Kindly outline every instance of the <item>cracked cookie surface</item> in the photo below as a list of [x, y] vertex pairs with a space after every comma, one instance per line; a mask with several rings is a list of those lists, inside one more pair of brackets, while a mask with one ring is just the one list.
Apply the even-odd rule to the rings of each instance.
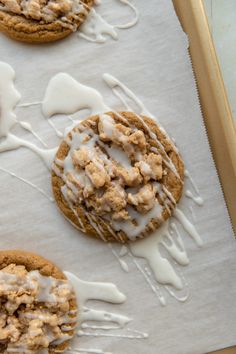
[[107, 241], [116, 241], [122, 243], [144, 237], [157, 228], [170, 217], [182, 193], [184, 177], [184, 164], [176, 148], [163, 130], [152, 119], [129, 112], [112, 113], [108, 113], [91, 117], [83, 121], [70, 132], [61, 144], [57, 153], [52, 170], [52, 185], [55, 198], [60, 209], [64, 215], [72, 224], [85, 233]]
[[0, 31], [4, 32], [14, 39], [22, 41], [35, 43], [55, 41], [63, 38], [67, 36], [78, 29], [78, 28], [85, 20], [94, 2], [94, 0], [22, 0], [0, 0]]

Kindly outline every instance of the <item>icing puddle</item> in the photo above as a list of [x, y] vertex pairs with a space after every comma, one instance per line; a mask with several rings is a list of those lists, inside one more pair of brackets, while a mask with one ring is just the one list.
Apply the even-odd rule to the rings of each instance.
[[[153, 293], [158, 299], [161, 305], [166, 306], [168, 296], [174, 297], [178, 301], [183, 302], [187, 300], [189, 295], [189, 287], [180, 269], [189, 264], [189, 258], [182, 237], [183, 232], [187, 233], [197, 246], [201, 247], [203, 242], [194, 225], [178, 207], [175, 211], [173, 217], [162, 225], [159, 229], [147, 238], [122, 246], [107, 244], [110, 250], [124, 272], [128, 273], [130, 269], [129, 263], [133, 263]], [[74, 127], [79, 121], [68, 116], [68, 126], [64, 133], [58, 131], [56, 124], [58, 114], [68, 115], [88, 109], [90, 114], [102, 114], [108, 111], [114, 111], [105, 103], [101, 94], [96, 90], [78, 82], [66, 73], [59, 73], [52, 78], [48, 84], [43, 100], [39, 102], [25, 103], [17, 106], [27, 110], [33, 105], [40, 105], [45, 117], [59, 137], [65, 136], [66, 132]], [[85, 303], [89, 299], [93, 299], [115, 303], [121, 303], [125, 301], [125, 297], [113, 284], [95, 283], [88, 283], [80, 280], [69, 273], [65, 273], [79, 290], [79, 302], [83, 308], [79, 321], [81, 325], [77, 336], [96, 337], [100, 336], [125, 338], [130, 339], [146, 339], [148, 334], [127, 328], [130, 319], [125, 316], [104, 311], [87, 308]], [[46, 169], [51, 170], [52, 163], [57, 147], [47, 150], [45, 143], [27, 122], [18, 121], [14, 110], [20, 99], [20, 95], [14, 86], [15, 71], [7, 64], [0, 62], [0, 75], [3, 79], [0, 83], [0, 153], [21, 148], [28, 148], [44, 162]], [[128, 99], [132, 101], [138, 109], [137, 116], [142, 120], [141, 114], [146, 114], [158, 121], [146, 108], [142, 102], [121, 82], [109, 74], [104, 74], [103, 79], [126, 109], [132, 111], [128, 103]], [[191, 203], [190, 209], [194, 219], [193, 205], [200, 208], [204, 202], [196, 185], [189, 171], [185, 171], [188, 187], [185, 192], [186, 200]], [[20, 124], [22, 128], [32, 133], [38, 140], [40, 147], [13, 134], [11, 130], [16, 124]], [[0, 171], [18, 179], [27, 184], [52, 201], [52, 197], [48, 195], [34, 184], [13, 173], [1, 166]], [[164, 156], [164, 162], [177, 176], [177, 172], [168, 156]], [[88, 349], [83, 351], [89, 353], [105, 353], [99, 349]], [[102, 326], [94, 325], [88, 325], [86, 321], [102, 322]], [[172, 195], [168, 195], [168, 191], [165, 191], [171, 202], [176, 203]], [[153, 132], [149, 131], [150, 136], [156, 139]], [[83, 352], [81, 349], [69, 352]], [[116, 332], [125, 328], [125, 332]], [[139, 259], [144, 259], [146, 264], [142, 261]]]
[[[102, 43], [106, 42], [108, 37], [113, 38], [111, 39], [118, 40], [118, 34], [117, 29], [127, 29], [135, 26], [138, 21], [139, 17], [139, 13], [137, 9], [130, 1], [126, 0], [119, 0], [120, 3], [124, 4], [124, 6], [130, 9], [133, 13], [133, 17], [129, 22], [122, 24], [113, 25], [109, 23], [93, 8], [90, 11], [85, 22], [79, 27], [78, 32], [78, 36], [86, 40], [91, 42]], [[98, 1], [94, 4], [102, 6], [102, 1]]]
[[[144, 339], [148, 339], [148, 334], [134, 329], [128, 328], [127, 324], [131, 322], [131, 318], [127, 317], [127, 316], [102, 310], [94, 309], [85, 305], [88, 301], [93, 300], [115, 304], [123, 304], [126, 300], [126, 296], [118, 290], [118, 289], [114, 284], [110, 283], [88, 282], [80, 279], [73, 274], [66, 271], [65, 274], [73, 286], [76, 293], [77, 302], [81, 310], [78, 313], [78, 325], [77, 337], [113, 337], [133, 340]], [[89, 349], [78, 348], [74, 349], [71, 349], [66, 352], [71, 353], [85, 353], [110, 354], [112, 353], [105, 352], [100, 349]]]

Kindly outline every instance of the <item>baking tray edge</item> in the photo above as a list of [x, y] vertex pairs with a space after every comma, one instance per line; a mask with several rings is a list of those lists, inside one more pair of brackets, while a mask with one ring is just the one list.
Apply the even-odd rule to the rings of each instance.
[[209, 28], [205, 11], [203, 0], [173, 0], [174, 6], [184, 31], [188, 34], [189, 40], [189, 49], [198, 90], [201, 107], [211, 149], [223, 191], [234, 232], [236, 235], [236, 137], [236, 130], [222, 77], [213, 42]]

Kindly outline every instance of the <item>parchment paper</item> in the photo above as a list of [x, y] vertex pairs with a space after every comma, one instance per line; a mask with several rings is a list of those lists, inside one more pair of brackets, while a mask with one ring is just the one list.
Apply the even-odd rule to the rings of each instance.
[[[188, 168], [193, 176], [206, 203], [202, 208], [194, 207], [196, 226], [204, 241], [204, 249], [199, 249], [186, 234], [182, 233], [190, 259], [190, 266], [181, 269], [189, 284], [191, 297], [184, 305], [169, 297], [167, 307], [161, 307], [158, 301], [134, 266], [130, 263], [130, 272], [125, 274], [106, 245], [80, 234], [61, 216], [56, 207], [36, 191], [1, 172], [0, 177], [0, 243], [2, 249], [22, 248], [37, 252], [57, 263], [62, 269], [72, 271], [84, 280], [115, 282], [121, 291], [127, 295], [127, 302], [120, 306], [96, 304], [100, 309], [105, 307], [132, 317], [134, 321], [128, 326], [149, 333], [149, 340], [130, 340], [115, 338], [82, 338], [79, 342], [81, 346], [91, 348], [96, 347], [118, 354], [142, 353], [155, 354], [186, 354], [203, 353], [231, 345], [236, 343], [236, 281], [236, 245], [203, 125], [193, 74], [187, 50], [187, 39], [181, 28], [170, 0], [134, 1], [140, 12], [140, 20], [137, 26], [129, 30], [119, 31], [119, 41], [108, 40], [104, 45], [86, 42], [75, 34], [64, 40], [57, 43], [37, 46], [17, 43], [0, 34], [0, 60], [11, 64], [16, 72], [16, 86], [22, 94], [22, 103], [42, 100], [48, 82], [51, 77], [61, 71], [67, 72], [84, 84], [97, 88], [104, 96], [107, 104], [116, 108], [122, 107], [102, 80], [102, 73], [107, 72], [119, 78], [143, 100], [149, 110], [156, 114], [169, 133], [176, 141]], [[0, 154], [0, 165], [35, 183], [50, 194], [50, 180], [49, 173], [41, 161], [32, 153], [24, 148], [16, 151]], [[41, 113], [40, 107], [36, 106], [29, 109], [17, 108], [18, 118], [30, 122], [38, 133], [51, 147], [57, 145], [59, 141]], [[115, 0], [104, 1], [100, 11], [112, 23], [125, 22], [131, 14]], [[181, 207], [191, 219], [186, 198], [181, 201]], [[19, 130], [19, 135], [30, 140], [31, 134]]]

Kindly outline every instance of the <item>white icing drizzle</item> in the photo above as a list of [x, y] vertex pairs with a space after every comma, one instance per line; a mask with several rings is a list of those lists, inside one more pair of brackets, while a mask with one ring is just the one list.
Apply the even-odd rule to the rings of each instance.
[[112, 253], [119, 263], [121, 267], [124, 272], [129, 272], [129, 268], [127, 263], [122, 259], [121, 258], [117, 253], [112, 245], [112, 244], [109, 243], [108, 245]]
[[117, 231], [121, 230], [127, 234], [130, 240], [135, 240], [137, 236], [145, 230], [145, 228], [148, 224], [153, 218], [157, 218], [162, 219], [162, 206], [156, 200], [155, 206], [148, 212], [140, 217], [140, 214], [133, 209], [135, 208], [129, 207], [127, 209], [132, 218], [132, 220], [134, 220], [136, 224], [135, 224], [129, 220], [125, 221], [113, 221], [112, 224], [113, 228]]
[[21, 181], [26, 184], [35, 189], [47, 198], [50, 202], [54, 202], [55, 201], [53, 197], [51, 197], [43, 190], [39, 187], [33, 183], [23, 178], [18, 176], [14, 173], [2, 167], [0, 167], [0, 170], [6, 173], [12, 177], [17, 179]]
[[91, 9], [87, 17], [86, 21], [80, 26], [78, 35], [84, 39], [91, 42], [102, 43], [106, 42], [108, 36], [115, 40], [119, 39], [118, 38], [118, 34], [115, 28], [122, 29], [127, 29], [132, 27], [136, 25], [138, 21], [139, 17], [139, 13], [136, 7], [132, 3], [127, 0], [120, 0], [120, 2], [127, 6], [131, 8], [134, 13], [134, 18], [127, 23], [123, 24], [112, 25], [107, 22], [100, 14], [98, 14], [94, 8]]
[[[82, 221], [78, 214], [77, 210], [74, 208], [72, 203], [68, 197], [67, 196], [67, 188], [65, 184], [61, 189], [63, 195], [66, 201], [68, 202], [69, 206], [73, 212], [77, 219], [80, 225], [80, 228], [77, 226], [81, 231], [85, 232], [85, 229]], [[56, 167], [57, 166], [53, 165], [53, 171], [56, 171]], [[68, 221], [72, 223], [70, 219], [67, 219]], [[58, 173], [55, 174], [59, 175]]]
[[143, 269], [136, 259], [133, 255], [133, 254], [129, 252], [129, 256], [130, 256], [133, 262], [138, 270], [143, 276], [145, 280], [155, 295], [156, 295], [160, 302], [162, 306], [166, 306], [166, 300], [162, 293], [161, 292], [157, 284], [153, 284], [152, 280], [151, 279], [151, 273], [148, 268]]
[[171, 223], [170, 227], [174, 230], [176, 235], [176, 239], [175, 240], [171, 231], [168, 231], [164, 237], [160, 242], [165, 248], [174, 260], [178, 263], [183, 266], [189, 265], [189, 261], [184, 244], [176, 226], [174, 223]]
[[[105, 331], [109, 330], [120, 329], [123, 327], [119, 326], [98, 326], [94, 325], [82, 324], [81, 327], [83, 329], [92, 329], [107, 330]], [[138, 334], [143, 338], [148, 338], [148, 334], [144, 332], [139, 331], [134, 329], [128, 328], [126, 328], [126, 331], [132, 333]]]
[[38, 147], [34, 144], [28, 141], [18, 137], [13, 134], [9, 133], [8, 133], [7, 137], [0, 143], [0, 152], [15, 150], [21, 147], [25, 147], [29, 149], [38, 155], [42, 160], [48, 169], [51, 170], [52, 163], [54, 159], [57, 148], [49, 149], [43, 149]]
[[192, 192], [190, 190], [186, 190], [185, 193], [186, 197], [188, 197], [188, 198], [193, 200], [198, 206], [202, 206], [204, 203], [204, 201], [202, 197], [200, 196], [194, 196]]
[[200, 194], [199, 190], [191, 175], [190, 176], [190, 172], [189, 171], [185, 169], [184, 173], [185, 177], [187, 177], [191, 183], [194, 189], [197, 194]]
[[193, 206], [191, 204], [189, 207], [191, 213], [192, 219], [195, 223], [196, 220], [195, 215], [193, 210]]
[[203, 242], [195, 227], [188, 219], [184, 214], [179, 208], [175, 208], [174, 212], [174, 216], [181, 224], [188, 234], [189, 234], [199, 247], [203, 245]]
[[[157, 293], [155, 288], [150, 279], [150, 273], [144, 271], [134, 257], [134, 256], [144, 258], [146, 259], [152, 272], [155, 277], [156, 281], [164, 285], [170, 285], [178, 290], [182, 290], [184, 288], [183, 279], [178, 275], [173, 266], [168, 259], [161, 254], [160, 246], [162, 245], [166, 250], [173, 260], [183, 266], [189, 265], [189, 259], [183, 242], [177, 227], [173, 221], [169, 226], [169, 221], [167, 221], [157, 230], [147, 238], [129, 244], [129, 246], [132, 253], [131, 257], [137, 268], [142, 274], [154, 293], [159, 297], [159, 293]], [[190, 222], [182, 212], [177, 209], [177, 214], [175, 216], [181, 223], [183, 227], [195, 241], [199, 246], [202, 245], [202, 241], [194, 226]], [[173, 296], [180, 301], [186, 301], [189, 295], [189, 294], [179, 297], [175, 296], [174, 292], [168, 286], [167, 289], [171, 296]]]
[[42, 101], [34, 101], [36, 102], [22, 103], [17, 105], [17, 107], [23, 107], [21, 108], [28, 107], [29, 107], [37, 105], [41, 105], [42, 103]]
[[186, 302], [189, 297], [189, 289], [186, 294], [187, 295], [180, 296], [176, 295], [172, 289], [169, 288], [171, 287], [165, 286], [164, 287], [170, 295], [176, 299], [177, 301], [182, 302]]
[[83, 308], [82, 321], [94, 321], [111, 322], [119, 324], [119, 327], [122, 328], [129, 322], [132, 320], [126, 316], [105, 311], [101, 310], [96, 310], [85, 307]]
[[109, 312], [92, 309], [88, 309], [86, 306], [86, 302], [90, 300], [99, 300], [104, 302], [108, 302], [116, 304], [120, 304], [126, 301], [125, 295], [120, 292], [115, 285], [110, 283], [88, 282], [82, 280], [77, 277], [73, 274], [69, 272], [64, 272], [66, 276], [72, 284], [74, 288], [79, 305], [81, 310], [78, 313], [78, 319], [79, 323], [83, 323], [85, 321], [100, 321], [113, 322], [117, 323], [122, 326], [123, 326], [131, 320], [128, 317], [117, 314], [114, 314]]
[[[78, 336], [81, 337], [81, 336], [94, 337], [113, 337], [129, 339], [146, 339], [148, 338], [148, 334], [146, 333], [140, 332], [137, 334], [122, 333], [118, 334], [116, 333], [98, 332], [88, 332], [81, 330], [78, 331]], [[133, 332], [135, 333], [139, 332], [137, 331]], [[133, 329], [132, 331], [134, 331]]]
[[18, 122], [22, 128], [23, 128], [28, 131], [32, 133], [35, 137], [43, 146], [47, 148], [48, 146], [43, 140], [33, 129], [30, 123], [23, 121], [18, 121]]
[[183, 276], [181, 272], [179, 272], [179, 274], [184, 284], [184, 287], [182, 292], [178, 292], [181, 294], [177, 294], [175, 290], [176, 289], [171, 289], [169, 286], [165, 285], [164, 286], [164, 287], [171, 297], [175, 298], [178, 301], [184, 303], [182, 302], [186, 302], [190, 295], [190, 292], [188, 284]]
[[16, 89], [14, 85], [15, 73], [11, 66], [3, 62], [0, 62], [0, 72], [1, 76], [0, 89], [0, 105], [1, 109], [0, 114], [0, 138], [6, 137], [13, 126], [18, 122], [25, 130], [30, 131], [45, 147], [45, 143], [43, 141], [33, 129], [29, 123], [22, 121], [17, 121], [16, 116], [14, 112], [14, 109], [19, 101], [21, 97], [20, 93]]
[[125, 24], [121, 24], [115, 25], [113, 26], [120, 29], [127, 29], [136, 25], [139, 19], [139, 12], [137, 8], [130, 2], [127, 0], [121, 0], [119, 1], [128, 6], [133, 10], [134, 14], [134, 19], [129, 22]]
[[14, 112], [14, 108], [19, 101], [21, 97], [18, 91], [16, 90], [14, 85], [15, 73], [11, 66], [3, 62], [0, 62], [0, 78], [1, 76], [0, 86], [0, 138], [7, 137], [10, 130], [16, 123], [16, 116]]
[[44, 115], [48, 118], [56, 114], [71, 114], [75, 112], [86, 108], [90, 110], [91, 115], [99, 114], [109, 110], [109, 106], [106, 106], [100, 93], [96, 90], [87, 86], [81, 84], [74, 79], [69, 75], [65, 73], [59, 73], [50, 80], [46, 90], [42, 105], [42, 110]]
[[118, 39], [118, 35], [116, 31], [115, 30], [114, 26], [111, 25], [106, 21], [92, 8], [85, 22], [80, 26], [79, 33], [78, 35], [82, 38], [86, 39], [88, 41], [93, 42], [102, 43], [106, 42], [106, 37], [103, 35], [108, 35], [112, 38], [116, 40]]
[[72, 354], [77, 353], [88, 354], [92, 353], [93, 354], [112, 354], [112, 352], [104, 352], [103, 350], [99, 349], [94, 349], [96, 348], [91, 349], [85, 348], [81, 348], [79, 349], [67, 350], [68, 353]]
[[193, 200], [198, 206], [202, 206], [204, 204], [204, 200], [201, 196], [198, 188], [196, 184], [193, 179], [193, 178], [188, 170], [185, 170], [184, 175], [185, 173], [185, 177], [187, 177], [192, 186], [194, 190], [197, 195], [198, 196], [194, 196], [192, 192], [190, 190], [186, 190], [185, 194], [188, 198]]
[[48, 119], [48, 121], [47, 119], [48, 123], [50, 126], [54, 131], [59, 138], [62, 138], [63, 137], [63, 133], [59, 130], [57, 129], [53, 121]]
[[123, 257], [124, 256], [127, 254], [128, 254], [128, 248], [126, 246], [122, 245], [119, 253], [119, 256]]
[[[54, 124], [52, 120], [48, 120], [48, 123], [50, 126], [54, 131], [59, 138], [61, 138], [63, 137], [63, 133], [58, 130]], [[40, 105], [44, 102], [41, 101], [40, 102], [36, 102], [26, 103], [18, 105], [16, 106], [19, 107], [26, 108], [36, 105]], [[46, 145], [38, 135], [37, 137], [35, 132], [31, 130], [32, 134], [36, 136], [46, 148], [47, 147], [47, 143]]]
[[[106, 83], [112, 90], [115, 95], [120, 98], [117, 91], [116, 92], [116, 88], [121, 88], [122, 90], [127, 96], [129, 98], [135, 103], [140, 110], [141, 115], [142, 114], [151, 116], [150, 112], [148, 111], [140, 99], [129, 89], [126, 86], [113, 76], [107, 73], [103, 74], [103, 79]], [[127, 106], [126, 105], [127, 109], [129, 107], [127, 103], [126, 102]]]
[[[13, 127], [17, 122], [15, 112], [14, 114], [14, 109], [16, 105], [20, 98], [19, 92], [15, 89], [14, 84], [15, 73], [13, 69], [6, 63], [0, 62], [0, 75], [3, 79], [0, 83], [0, 138], [3, 138], [0, 144], [0, 152], [8, 151], [17, 149], [21, 147], [25, 147], [28, 148], [38, 155], [44, 162], [50, 170], [56, 149], [42, 149], [36, 146], [36, 145], [18, 137], [11, 133], [10, 132]], [[31, 130], [30, 125], [23, 123], [24, 129]]]
[[[183, 287], [182, 281], [176, 273], [173, 267], [167, 258], [165, 258], [161, 255], [160, 248], [160, 244], [165, 236], [169, 234], [168, 228], [170, 223], [165, 222], [159, 229], [147, 238], [140, 240], [130, 244], [130, 248], [133, 255], [137, 257], [141, 257], [146, 259], [157, 281], [162, 284], [169, 284], [178, 289], [182, 289]], [[176, 253], [180, 251], [176, 247]], [[177, 259], [177, 253], [176, 256]]]

